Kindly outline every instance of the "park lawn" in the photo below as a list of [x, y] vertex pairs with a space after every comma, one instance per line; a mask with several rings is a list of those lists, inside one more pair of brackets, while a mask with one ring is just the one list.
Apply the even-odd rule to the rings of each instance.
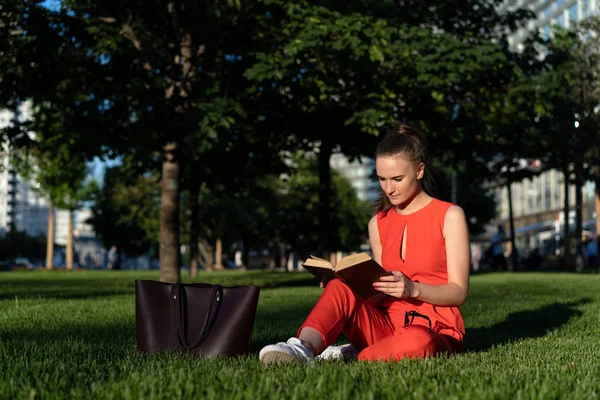
[[236, 359], [201, 359], [175, 354], [144, 356], [138, 354], [135, 345], [134, 279], [158, 279], [157, 271], [53, 271], [0, 273], [0, 399], [66, 398], [171, 399], [176, 398], [313, 399], [379, 398], [494, 399], [585, 399], [600, 398], [600, 276], [595, 274], [521, 273], [484, 274], [472, 277], [470, 297], [462, 309], [467, 329], [467, 352], [459, 355], [394, 363], [331, 362], [302, 366], [295, 365], [265, 368], [256, 360], [260, 347], [292, 336], [321, 291], [309, 273], [247, 272], [226, 271], [200, 274], [197, 281], [218, 282], [224, 285], [254, 284], [262, 287], [249, 355]]

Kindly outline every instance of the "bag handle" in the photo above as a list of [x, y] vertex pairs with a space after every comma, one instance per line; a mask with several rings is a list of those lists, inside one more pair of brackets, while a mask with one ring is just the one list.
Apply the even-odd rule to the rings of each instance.
[[[197, 346], [203, 342], [208, 336], [212, 327], [215, 323], [221, 305], [223, 294], [223, 288], [219, 285], [213, 285], [213, 290], [212, 290], [204, 323], [196, 341], [190, 345], [186, 339], [184, 322], [181, 314], [184, 306], [182, 295], [184, 287], [180, 282], [173, 284], [171, 291], [172, 314], [175, 318], [175, 326], [180, 344], [185, 348], [189, 349]], [[212, 311], [214, 307], [214, 313]]]

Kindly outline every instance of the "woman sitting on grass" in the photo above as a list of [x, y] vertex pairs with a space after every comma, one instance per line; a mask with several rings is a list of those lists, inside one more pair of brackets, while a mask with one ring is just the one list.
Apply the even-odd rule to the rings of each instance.
[[[373, 258], [392, 274], [372, 284], [381, 294], [376, 296], [379, 301], [363, 300], [338, 278], [326, 283], [324, 292], [298, 331], [298, 336], [282, 342], [264, 347], [258, 355], [262, 364], [293, 362], [308, 363], [315, 359], [356, 357], [360, 360], [396, 361], [407, 357], [414, 358], [462, 351], [465, 330], [463, 319], [458, 307], [467, 299], [469, 279], [469, 236], [465, 215], [460, 207], [431, 197], [423, 189], [423, 181], [427, 176], [424, 138], [417, 129], [408, 125], [401, 125], [380, 142], [376, 150], [376, 169], [382, 192], [377, 212], [367, 225]], [[351, 341], [349, 345], [331, 346], [342, 332]]]

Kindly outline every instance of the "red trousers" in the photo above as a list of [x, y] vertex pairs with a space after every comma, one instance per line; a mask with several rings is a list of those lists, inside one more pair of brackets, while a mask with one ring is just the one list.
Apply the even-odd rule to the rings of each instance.
[[297, 333], [307, 326], [316, 330], [322, 335], [326, 347], [335, 342], [342, 331], [350, 342], [360, 351], [358, 359], [376, 361], [396, 361], [405, 358], [415, 358], [432, 356], [442, 353], [454, 353], [461, 349], [462, 343], [452, 336], [436, 333], [427, 324], [427, 319], [423, 325], [415, 323], [406, 325], [404, 311], [376, 307], [361, 298], [339, 279], [335, 279], [329, 282], [317, 303]]

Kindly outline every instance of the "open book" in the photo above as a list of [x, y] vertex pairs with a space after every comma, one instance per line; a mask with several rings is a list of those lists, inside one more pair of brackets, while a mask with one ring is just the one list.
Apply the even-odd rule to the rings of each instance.
[[373, 288], [372, 283], [376, 281], [381, 277], [390, 274], [368, 254], [363, 252], [347, 256], [338, 261], [335, 266], [330, 262], [319, 257], [311, 256], [302, 264], [304, 268], [310, 272], [318, 279], [325, 282], [336, 277], [341, 279], [352, 289], [365, 299], [381, 293]]

